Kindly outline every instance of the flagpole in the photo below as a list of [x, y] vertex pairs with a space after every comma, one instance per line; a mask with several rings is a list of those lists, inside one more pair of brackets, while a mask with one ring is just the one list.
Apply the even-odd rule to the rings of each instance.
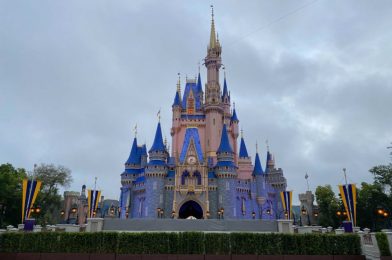
[[348, 183], [347, 181], [346, 168], [343, 168], [344, 177], [345, 179], [345, 183], [347, 194], [347, 199], [349, 208], [349, 212], [351, 220], [353, 226], [354, 228], [354, 224], [351, 205], [349, 191]]

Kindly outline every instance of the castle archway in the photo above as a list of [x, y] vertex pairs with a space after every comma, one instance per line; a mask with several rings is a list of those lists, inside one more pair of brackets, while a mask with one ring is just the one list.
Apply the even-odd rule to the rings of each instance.
[[198, 219], [202, 219], [203, 217], [203, 210], [201, 206], [196, 202], [192, 200], [190, 200], [186, 202], [180, 207], [179, 214], [179, 218], [181, 219], [185, 219], [189, 217], [194, 217]]

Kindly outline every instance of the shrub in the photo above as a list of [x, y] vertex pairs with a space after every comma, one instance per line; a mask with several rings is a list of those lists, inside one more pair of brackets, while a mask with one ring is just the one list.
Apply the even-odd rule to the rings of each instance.
[[[39, 233], [7, 233], [0, 235], [0, 252], [14, 252], [89, 253], [145, 254], [210, 254], [223, 255], [238, 254], [267, 255], [359, 255], [361, 251], [359, 236], [354, 234], [345, 235], [317, 234], [239, 233], [204, 233], [200, 232], [160, 233], [111, 233], [107, 232], [85, 233], [43, 232]], [[381, 233], [377, 235], [377, 240], [383, 255], [390, 255], [388, 243], [386, 235]]]
[[388, 241], [387, 236], [386, 234], [381, 232], [377, 232], [376, 234], [376, 238], [377, 242], [380, 252], [381, 256], [391, 256], [391, 254]]

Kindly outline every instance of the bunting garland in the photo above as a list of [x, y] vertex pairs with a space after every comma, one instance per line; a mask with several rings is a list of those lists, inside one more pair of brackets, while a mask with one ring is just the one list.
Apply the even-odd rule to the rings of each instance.
[[356, 195], [356, 185], [354, 184], [349, 184], [345, 185], [338, 185], [339, 189], [344, 206], [347, 213], [347, 218], [348, 216], [349, 221], [352, 221], [354, 226], [356, 226], [356, 204], [357, 200]]
[[292, 191], [283, 191], [281, 192], [280, 192], [282, 203], [285, 214], [285, 218], [287, 219], [291, 219], [292, 213]]
[[42, 181], [24, 179], [22, 183], [22, 223], [24, 222], [25, 218], [29, 218], [31, 213], [31, 208], [33, 208], [33, 206], [38, 194], [41, 187]]

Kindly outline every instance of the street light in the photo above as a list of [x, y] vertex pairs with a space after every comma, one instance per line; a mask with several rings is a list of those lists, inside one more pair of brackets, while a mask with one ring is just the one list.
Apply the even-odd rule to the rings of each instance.
[[253, 210], [252, 214], [252, 218], [255, 219], [256, 214]]

